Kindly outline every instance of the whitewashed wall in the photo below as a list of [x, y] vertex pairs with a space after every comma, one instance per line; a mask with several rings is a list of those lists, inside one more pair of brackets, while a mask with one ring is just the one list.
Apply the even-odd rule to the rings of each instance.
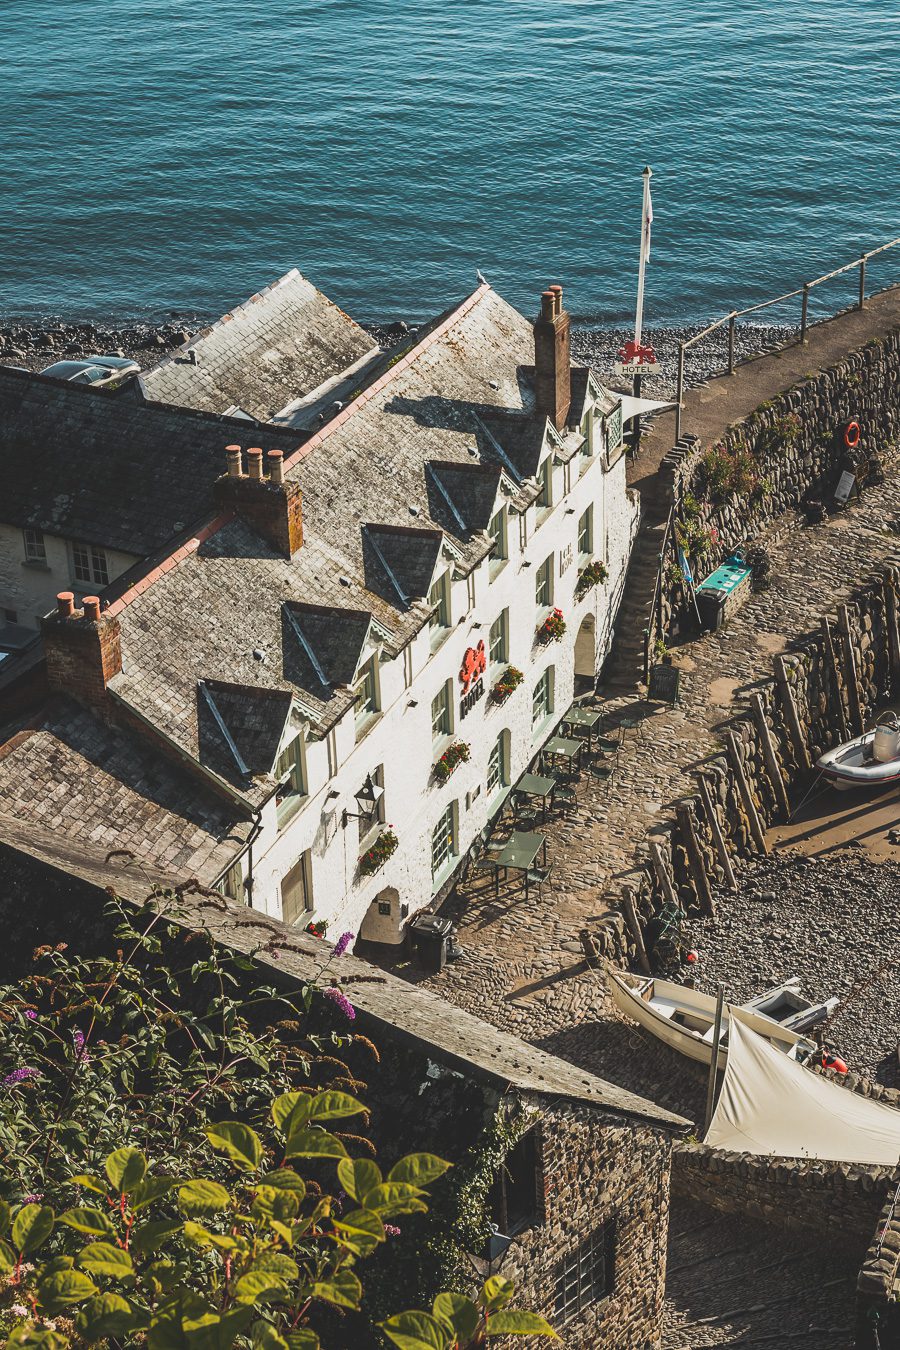
[[[23, 530], [0, 523], [0, 610], [10, 610], [17, 614], [17, 623], [25, 627], [39, 628], [39, 618], [55, 608], [59, 591], [73, 589], [80, 595], [92, 593], [96, 588], [75, 582], [70, 542], [60, 536], [44, 534], [46, 564], [26, 561]], [[137, 561], [139, 557], [104, 548], [110, 583]]]

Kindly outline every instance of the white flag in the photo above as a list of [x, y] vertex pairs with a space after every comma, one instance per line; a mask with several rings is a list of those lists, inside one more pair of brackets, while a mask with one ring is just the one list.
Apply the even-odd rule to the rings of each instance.
[[646, 195], [646, 209], [644, 221], [643, 238], [643, 252], [644, 262], [648, 261], [650, 256], [651, 234], [651, 229], [653, 217], [652, 203], [649, 182], [648, 180]]

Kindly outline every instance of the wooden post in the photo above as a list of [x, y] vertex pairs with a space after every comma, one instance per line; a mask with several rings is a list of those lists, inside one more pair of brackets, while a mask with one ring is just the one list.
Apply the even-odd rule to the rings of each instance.
[[675, 891], [670, 877], [666, 869], [664, 860], [658, 843], [651, 839], [649, 843], [649, 852], [660, 887], [667, 902], [678, 910], [682, 908]]
[[719, 1048], [724, 1008], [724, 997], [725, 985], [720, 982], [718, 986], [711, 1059], [707, 1090], [704, 1130], [704, 1135], [708, 1131], [714, 1110], [718, 1067]]
[[849, 729], [843, 699], [841, 692], [839, 674], [830, 625], [827, 617], [823, 615], [821, 620], [823, 632], [826, 661], [831, 675], [831, 681], [834, 689], [842, 741], [848, 739]]
[[725, 875], [726, 883], [731, 891], [737, 890], [736, 880], [726, 842], [722, 833], [710, 794], [708, 785], [704, 776], [698, 775], [698, 782], [705, 813], [712, 833], [721, 866]]
[[728, 731], [725, 736], [733, 771], [750, 825], [751, 833], [759, 851], [764, 854], [769, 853], [761, 821], [757, 811], [743, 767], [734, 733]]
[[678, 356], [676, 401], [675, 426], [675, 438], [677, 443], [681, 436], [681, 414], [684, 391], [685, 351], [685, 345], [682, 341], [679, 345]]
[[701, 910], [706, 916], [715, 917], [715, 906], [702, 854], [696, 834], [691, 811], [687, 803], [680, 802], [676, 804], [676, 816], [686, 847], [698, 893]]
[[622, 910], [627, 924], [635, 943], [637, 951], [637, 960], [642, 972], [648, 975], [652, 974], [651, 968], [645, 945], [642, 931], [636, 909], [633, 890], [630, 886], [624, 886], [622, 893]]
[[803, 283], [801, 318], [800, 344], [805, 345], [807, 340], [808, 314], [809, 293], [810, 287], [808, 283]]
[[780, 654], [774, 658], [773, 665], [776, 681], [782, 701], [786, 722], [796, 756], [802, 768], [809, 771], [812, 766], [805, 740], [803, 736], [796, 705], [788, 678], [784, 658]]
[[900, 629], [898, 629], [898, 612], [897, 597], [894, 583], [895, 579], [894, 569], [886, 565], [882, 570], [882, 575], [885, 604], [885, 616], [888, 635], [892, 688], [900, 676]]
[[790, 818], [790, 802], [771, 736], [761, 695], [755, 692], [751, 704], [767, 771], [771, 781], [779, 808], [785, 820]]
[[848, 698], [853, 728], [856, 735], [861, 735], [864, 729], [862, 709], [852, 642], [848, 607], [844, 603], [838, 607], [839, 626], [843, 639], [843, 647], [845, 679], [848, 689]]
[[728, 343], [728, 373], [732, 376], [735, 372], [735, 344], [736, 314], [732, 313], [729, 318]]
[[861, 256], [859, 263], [859, 286], [858, 307], [860, 311], [864, 308], [865, 296], [866, 254]]

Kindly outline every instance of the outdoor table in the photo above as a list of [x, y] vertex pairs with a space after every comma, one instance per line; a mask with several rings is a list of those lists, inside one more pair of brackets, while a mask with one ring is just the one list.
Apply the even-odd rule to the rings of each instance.
[[579, 769], [584, 742], [573, 738], [567, 738], [560, 736], [552, 736], [544, 746], [543, 754], [567, 759], [570, 763], [574, 762]]
[[574, 705], [563, 718], [563, 725], [567, 727], [575, 727], [584, 728], [587, 732], [587, 741], [589, 754], [592, 750], [594, 732], [603, 721], [603, 714], [598, 710], [582, 706]]
[[525, 875], [525, 897], [528, 898], [528, 871], [540, 853], [546, 864], [546, 837], [540, 833], [520, 832], [513, 832], [507, 842], [496, 857], [496, 893], [499, 894], [499, 870], [508, 870], [523, 871]]
[[530, 773], [525, 773], [514, 786], [514, 793], [529, 797], [540, 797], [542, 801], [542, 817], [546, 819], [548, 800], [552, 797], [557, 784], [555, 779]]

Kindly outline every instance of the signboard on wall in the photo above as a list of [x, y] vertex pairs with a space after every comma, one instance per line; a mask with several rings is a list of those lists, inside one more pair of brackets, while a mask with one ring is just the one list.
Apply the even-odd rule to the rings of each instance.
[[574, 555], [574, 544], [570, 543], [559, 551], [559, 575], [562, 576], [568, 569], [572, 563]]

